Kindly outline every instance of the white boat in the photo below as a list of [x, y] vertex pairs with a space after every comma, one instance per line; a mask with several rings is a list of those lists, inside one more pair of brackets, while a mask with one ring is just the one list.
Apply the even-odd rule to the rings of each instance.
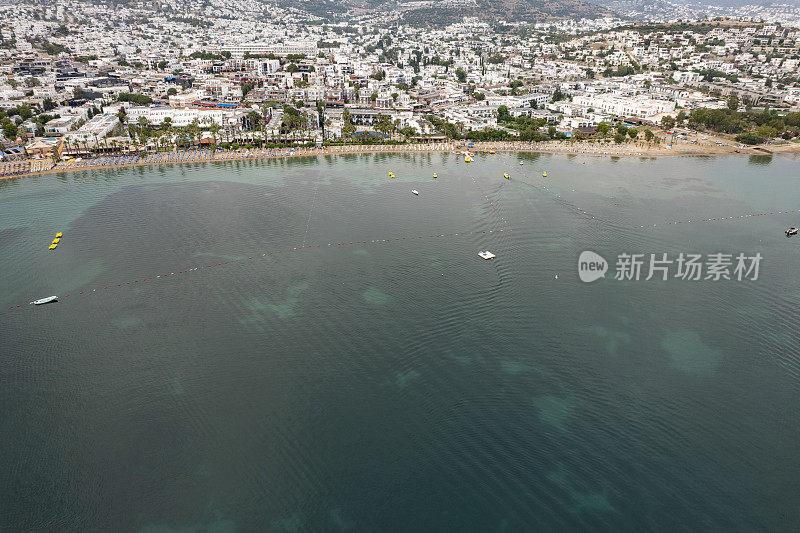
[[30, 303], [34, 305], [40, 305], [58, 301], [58, 296], [53, 295], [55, 296], [51, 296], [44, 298], [36, 300]]
[[416, 190], [412, 190], [411, 192], [415, 195], [419, 195], [419, 192]]
[[486, 260], [489, 260], [496, 257], [495, 254], [494, 254], [487, 250], [481, 250], [478, 254], [480, 257]]

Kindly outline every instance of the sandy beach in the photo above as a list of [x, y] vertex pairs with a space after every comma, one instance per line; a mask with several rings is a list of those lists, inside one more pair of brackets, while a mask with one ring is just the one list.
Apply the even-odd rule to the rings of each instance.
[[530, 152], [621, 157], [656, 157], [690, 155], [769, 155], [773, 153], [800, 153], [800, 144], [770, 145], [766, 147], [744, 147], [740, 149], [730, 143], [722, 145], [709, 142], [696, 144], [682, 143], [669, 146], [663, 144], [631, 143], [621, 144], [592, 142], [548, 141], [539, 143], [521, 142], [453, 142], [432, 144], [380, 145], [350, 145], [307, 148], [242, 148], [235, 150], [219, 150], [205, 149], [122, 155], [100, 155], [87, 159], [75, 159], [63, 160], [55, 164], [49, 159], [37, 159], [16, 162], [0, 163], [0, 179], [8, 179], [53, 173], [164, 164], [210, 162], [329, 155], [388, 153], [442, 152], [460, 152], [469, 151], [475, 154], [497, 152]]

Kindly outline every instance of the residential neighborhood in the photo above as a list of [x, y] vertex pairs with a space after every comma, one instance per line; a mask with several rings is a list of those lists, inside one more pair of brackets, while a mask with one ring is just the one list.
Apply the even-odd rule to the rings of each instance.
[[[51, 6], [25, 2], [0, 5], [3, 15], [0, 30], [0, 136], [5, 160], [19, 160], [46, 138], [54, 153], [37, 155], [53, 159], [109, 151], [137, 151], [212, 146], [217, 148], [297, 144], [320, 146], [333, 143], [434, 142], [445, 139], [544, 141], [558, 139], [612, 142], [597, 126], [649, 129], [652, 142], [670, 145], [681, 138], [667, 137], [675, 125], [730, 135], [731, 144], [785, 144], [797, 141], [800, 98], [800, 28], [754, 16], [713, 16], [690, 22], [636, 22], [619, 17], [496, 25], [473, 16], [440, 28], [407, 26], [383, 14], [336, 22], [294, 9], [256, 2], [233, 3], [217, 1], [196, 6], [165, 2], [159, 11], [120, 4], [73, 1]], [[698, 117], [709, 110], [735, 114], [728, 129]], [[779, 11], [784, 21], [799, 14]]]

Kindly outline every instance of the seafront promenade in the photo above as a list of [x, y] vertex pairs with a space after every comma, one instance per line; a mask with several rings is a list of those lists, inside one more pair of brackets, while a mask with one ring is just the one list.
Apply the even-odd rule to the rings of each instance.
[[[50, 158], [0, 163], [0, 179], [47, 173], [164, 164], [210, 162], [327, 155], [391, 153], [440, 152], [460, 153], [468, 150], [474, 154], [511, 151], [573, 154], [578, 155], [647, 157], [685, 155], [723, 155], [735, 153], [731, 146], [677, 145], [669, 148], [662, 145], [649, 145], [644, 143], [621, 144], [586, 142], [548, 141], [535, 143], [527, 142], [457, 142], [384, 145], [349, 145], [288, 148], [242, 148], [234, 150], [208, 149], [177, 150], [165, 152], [118, 155], [103, 154], [87, 158], [66, 158], [54, 163]], [[748, 154], [759, 153], [746, 148]]]

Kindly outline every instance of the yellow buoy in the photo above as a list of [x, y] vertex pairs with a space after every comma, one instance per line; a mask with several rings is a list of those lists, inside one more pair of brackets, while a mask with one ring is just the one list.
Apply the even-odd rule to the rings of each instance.
[[547, 177], [547, 175], [546, 171], [542, 173], [543, 178], [544, 177]]
[[58, 232], [55, 236], [56, 238], [60, 238], [62, 237], [62, 233], [60, 232]]
[[433, 178], [438, 178], [438, 176], [435, 172], [433, 175]]
[[52, 242], [52, 244], [58, 244], [60, 242], [60, 238], [55, 238]]
[[52, 244], [49, 246], [49, 250], [53, 250], [56, 249], [57, 245], [58, 244]]

